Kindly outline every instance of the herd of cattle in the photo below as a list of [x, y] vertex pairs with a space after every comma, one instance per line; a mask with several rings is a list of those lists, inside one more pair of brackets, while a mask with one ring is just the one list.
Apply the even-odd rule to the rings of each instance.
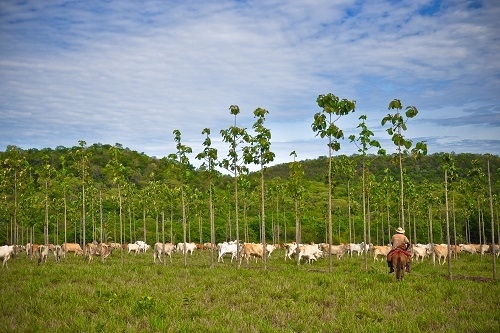
[[[6, 245], [0, 247], [0, 260], [3, 260], [2, 267], [7, 266], [7, 261], [17, 253], [25, 252], [28, 257], [32, 259], [36, 258], [39, 264], [47, 262], [51, 251], [57, 263], [69, 253], [73, 252], [74, 256], [81, 255], [87, 255], [89, 264], [95, 256], [100, 256], [103, 263], [113, 250], [124, 250], [130, 253], [146, 253], [151, 247], [143, 241], [138, 241], [132, 244], [108, 243], [109, 244], [95, 242], [87, 244], [84, 251], [78, 243], [65, 243], [61, 245], [41, 245], [28, 243], [26, 246]], [[330, 244], [297, 244], [293, 242], [284, 244], [266, 244], [266, 257], [270, 257], [274, 250], [282, 247], [285, 251], [285, 260], [293, 260], [293, 256], [298, 256], [299, 263], [303, 260], [310, 263], [329, 255], [334, 255], [340, 260], [346, 253], [352, 257], [354, 253], [358, 256], [365, 253], [373, 255], [373, 261], [378, 261], [380, 257], [384, 260], [391, 249], [391, 246], [374, 246], [363, 242], [358, 244], [353, 243], [328, 246]], [[173, 253], [188, 253], [192, 255], [195, 250], [216, 250], [218, 254], [218, 262], [224, 262], [224, 256], [231, 255], [231, 262], [237, 258], [240, 264], [244, 258], [249, 265], [249, 259], [254, 258], [256, 261], [264, 255], [264, 244], [252, 243], [238, 243], [233, 241], [216, 244], [208, 243], [203, 244], [189, 243], [179, 243], [175, 245], [171, 243], [156, 243], [153, 248], [153, 262], [156, 263], [156, 258], [163, 264], [162, 257], [169, 256], [171, 263]], [[448, 246], [444, 244], [416, 244], [411, 247], [412, 259], [422, 262], [425, 257], [432, 257], [435, 263], [436, 257], [439, 264], [444, 264], [448, 255]], [[491, 246], [484, 244], [461, 244], [450, 246], [451, 255], [463, 252], [485, 254], [494, 252], [498, 258], [500, 251], [498, 245]]]

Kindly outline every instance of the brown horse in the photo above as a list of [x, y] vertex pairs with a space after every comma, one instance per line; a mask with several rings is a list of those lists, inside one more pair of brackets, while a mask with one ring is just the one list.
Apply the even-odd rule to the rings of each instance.
[[395, 271], [396, 279], [399, 280], [403, 279], [407, 264], [408, 258], [404, 251], [400, 249], [396, 249], [392, 254], [390, 258], [391, 263]]

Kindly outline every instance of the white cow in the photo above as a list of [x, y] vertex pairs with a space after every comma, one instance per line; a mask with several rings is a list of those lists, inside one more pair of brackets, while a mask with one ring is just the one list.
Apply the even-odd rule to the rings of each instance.
[[414, 245], [412, 248], [412, 258], [415, 257], [415, 259], [418, 263], [419, 258], [421, 263], [425, 257], [430, 254], [430, 250], [424, 246]]
[[47, 245], [40, 245], [38, 248], [37, 254], [38, 260], [38, 265], [43, 262], [46, 264], [49, 253], [49, 246]]
[[231, 254], [231, 262], [232, 264], [233, 259], [237, 258], [237, 253], [238, 249], [237, 244], [234, 240], [229, 242], [224, 242], [219, 244], [218, 251], [218, 262], [220, 261], [224, 262], [222, 257], [226, 254]]
[[150, 247], [151, 246], [147, 244], [143, 241], [136, 241], [135, 244], [137, 244], [139, 247], [139, 252], [144, 252], [145, 254]]
[[363, 242], [358, 244], [354, 243], [350, 243], [349, 246], [349, 252], [351, 258], [352, 256], [355, 251], [358, 257], [364, 250], [365, 252], [366, 247], [364, 242]]
[[268, 257], [270, 257], [271, 253], [276, 249], [275, 245], [271, 244], [266, 244], [266, 250], [268, 254]]
[[159, 242], [154, 244], [154, 262], [155, 264], [157, 258], [159, 259], [160, 263], [162, 263], [161, 256], [164, 254], [169, 256], [170, 258], [171, 263], [172, 261], [172, 254], [176, 249], [174, 244], [170, 243], [166, 243], [164, 244]]
[[177, 251], [183, 254], [184, 254], [184, 248], [186, 249], [186, 252], [189, 252], [191, 256], [196, 248], [196, 244], [194, 243], [185, 243], [185, 247], [184, 247], [184, 243], [178, 243], [177, 246]]
[[60, 261], [61, 257], [65, 256], [64, 255], [62, 248], [60, 245], [55, 245], [54, 248], [54, 253], [55, 261], [58, 262]]
[[137, 254], [140, 250], [140, 249], [139, 245], [134, 243], [135, 244], [129, 244], [131, 243], [127, 244], [127, 249], [129, 254], [132, 251], [136, 252], [134, 253]]
[[10, 258], [12, 256], [15, 254], [13, 245], [9, 246], [10, 245], [5, 245], [0, 247], [0, 259], [3, 259], [2, 265], [2, 269], [4, 266], [8, 268], [7, 262]]

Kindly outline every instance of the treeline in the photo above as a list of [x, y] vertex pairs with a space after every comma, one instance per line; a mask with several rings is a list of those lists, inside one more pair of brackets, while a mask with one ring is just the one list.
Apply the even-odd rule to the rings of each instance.
[[[185, 190], [185, 210], [188, 242], [210, 242], [209, 187], [212, 178], [215, 233], [217, 242], [236, 238], [234, 178], [216, 171], [209, 177], [207, 168], [196, 168], [189, 163], [186, 167], [173, 157], [155, 158], [119, 145], [95, 144], [88, 146], [82, 140], [79, 146], [24, 150], [11, 145], [0, 155], [2, 166], [0, 189], [2, 200], [0, 211], [0, 240], [5, 243], [50, 243], [103, 241], [124, 243], [144, 240], [149, 243], [160, 241], [180, 242], [183, 238], [183, 222], [181, 188]], [[399, 204], [399, 167], [393, 156], [357, 155], [347, 156], [340, 155], [332, 158], [333, 243], [360, 242], [365, 239], [364, 219], [367, 223], [367, 241], [376, 244], [385, 244], [401, 219]], [[294, 240], [296, 235], [296, 216], [300, 222], [300, 235], [304, 242], [327, 242], [328, 198], [328, 157], [323, 157], [268, 167], [265, 171], [265, 230], [267, 242], [280, 243]], [[449, 183], [449, 214], [452, 242], [463, 243], [486, 243], [491, 241], [490, 198], [487, 167], [489, 162], [495, 227], [498, 233], [500, 180], [498, 173], [500, 162], [499, 156], [472, 154], [448, 154], [454, 159], [453, 177]], [[407, 235], [415, 242], [427, 242], [431, 239], [436, 243], [446, 242], [443, 157], [442, 153], [414, 158], [404, 157], [404, 207]], [[238, 176], [239, 238], [244, 241], [261, 242], [260, 172], [243, 173]], [[293, 192], [291, 171], [298, 166], [304, 172], [300, 183], [302, 194], [298, 202]], [[363, 157], [366, 163], [365, 210], [364, 216], [361, 177]]]

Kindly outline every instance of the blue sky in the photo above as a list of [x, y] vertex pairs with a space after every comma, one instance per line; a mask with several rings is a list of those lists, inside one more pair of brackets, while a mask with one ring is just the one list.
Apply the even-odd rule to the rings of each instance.
[[[329, 154], [326, 141], [315, 136], [311, 126], [314, 114], [320, 110], [316, 103], [317, 95], [329, 93], [356, 101], [356, 112], [337, 121], [346, 136], [358, 133], [359, 116], [366, 114], [368, 126], [389, 153], [395, 149], [381, 123], [390, 101], [397, 97], [405, 106], [416, 105], [420, 114], [409, 122], [406, 137], [415, 141], [427, 140], [429, 153], [443, 152], [500, 153], [500, 1], [434, 1], [420, 0], [398, 1], [317, 1], [313, 0], [281, 1], [56, 1], [20, 1], [2, 0], [0, 4], [0, 151], [13, 144], [24, 149], [77, 145], [80, 139], [88, 143], [119, 144], [151, 156], [162, 157], [175, 152], [173, 129], [181, 131], [183, 144], [192, 147], [191, 163], [198, 165], [195, 155], [203, 149], [203, 129], [209, 126], [214, 149], [218, 148], [220, 159], [227, 155], [228, 145], [222, 142], [219, 132], [234, 124], [228, 106], [238, 105], [241, 111], [236, 125], [252, 129], [254, 109], [261, 107], [269, 111], [265, 124], [272, 132], [271, 149], [277, 155], [273, 164], [291, 162], [290, 152], [296, 151], [299, 161]], [[339, 154], [356, 154], [356, 147], [344, 139]]]

